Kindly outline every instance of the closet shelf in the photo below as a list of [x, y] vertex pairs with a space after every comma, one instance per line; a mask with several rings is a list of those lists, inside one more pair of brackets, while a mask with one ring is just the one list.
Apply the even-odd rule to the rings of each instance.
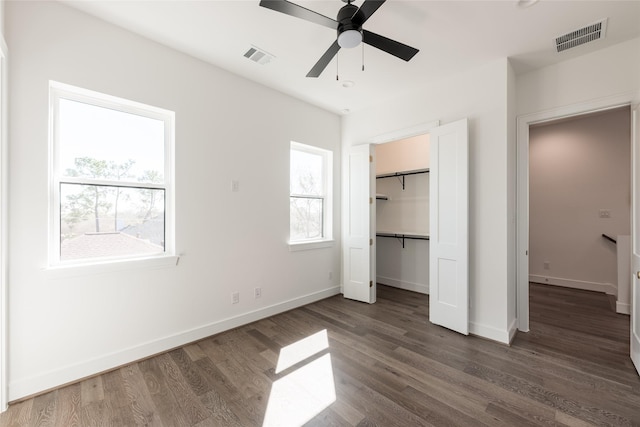
[[402, 243], [402, 247], [405, 248], [405, 239], [422, 240], [428, 240], [430, 239], [429, 235], [425, 234], [413, 234], [395, 233], [381, 232], [377, 232], [376, 235], [378, 237], [386, 237], [395, 238]]
[[421, 169], [400, 172], [396, 172], [384, 174], [376, 175], [376, 179], [381, 179], [393, 177], [397, 177], [400, 181], [402, 185], [402, 190], [406, 189], [405, 188], [405, 176], [421, 174], [429, 173], [429, 168]]
[[379, 193], [376, 194], [376, 199], [379, 200], [389, 200], [389, 197], [387, 195]]

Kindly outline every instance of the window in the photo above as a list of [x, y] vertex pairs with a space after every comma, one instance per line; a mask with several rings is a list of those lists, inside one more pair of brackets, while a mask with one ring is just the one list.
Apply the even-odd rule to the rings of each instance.
[[290, 243], [298, 243], [331, 240], [331, 199], [332, 153], [329, 151], [294, 142], [292, 142], [290, 152]]
[[51, 87], [51, 215], [51, 248], [50, 265], [118, 259], [126, 259], [158, 256], [173, 253], [172, 161], [174, 113], [133, 102], [52, 82]]

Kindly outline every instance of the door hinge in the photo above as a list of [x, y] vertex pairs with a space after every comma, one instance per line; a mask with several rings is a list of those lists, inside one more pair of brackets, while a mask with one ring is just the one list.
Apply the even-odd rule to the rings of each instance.
[[370, 197], [369, 200], [370, 200], [370, 204], [373, 204], [373, 198]]
[[374, 162], [373, 161], [373, 156], [370, 155], [369, 158], [370, 163]]
[[373, 239], [370, 239], [370, 246], [374, 245], [373, 244]]
[[370, 287], [373, 287], [373, 283], [374, 282], [370, 281]]

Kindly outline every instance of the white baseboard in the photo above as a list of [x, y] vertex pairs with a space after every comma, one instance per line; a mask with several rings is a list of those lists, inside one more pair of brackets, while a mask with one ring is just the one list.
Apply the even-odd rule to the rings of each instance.
[[330, 288], [235, 316], [163, 338], [145, 343], [71, 365], [25, 378], [9, 383], [9, 401], [14, 401], [38, 393], [68, 384], [93, 375], [113, 369], [118, 367], [195, 341], [271, 316], [308, 304], [339, 294], [342, 286], [336, 286]]
[[617, 288], [614, 284], [608, 283], [592, 282], [544, 276], [538, 275], [529, 275], [529, 281], [532, 282], [557, 286], [561, 286], [570, 288], [602, 292], [611, 295], [617, 295]]
[[429, 294], [429, 287], [428, 285], [410, 282], [400, 280], [383, 276], [377, 276], [376, 279], [377, 283], [386, 285], [402, 289], [416, 292], [424, 294]]
[[630, 304], [626, 303], [624, 303], [616, 302], [616, 312], [620, 314], [623, 314], [630, 315]]
[[474, 335], [508, 345], [512, 338], [512, 334], [515, 335], [516, 329], [515, 324], [516, 326], [515, 320], [514, 320], [508, 330], [502, 330], [491, 326], [483, 325], [473, 322], [469, 322], [469, 332]]

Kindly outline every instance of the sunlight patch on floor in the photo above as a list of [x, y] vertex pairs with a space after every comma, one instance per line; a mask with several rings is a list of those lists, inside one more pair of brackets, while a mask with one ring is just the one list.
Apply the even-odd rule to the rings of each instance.
[[327, 333], [326, 329], [321, 331], [296, 342], [281, 349], [275, 373], [279, 373], [300, 362], [328, 348], [329, 347]]
[[[319, 414], [336, 400], [335, 387], [330, 353], [326, 353], [301, 367], [273, 383], [262, 427], [289, 426], [301, 426]], [[276, 372], [281, 372], [289, 367], [309, 358], [328, 348], [328, 340], [326, 330], [319, 332], [282, 349], [280, 355]]]

